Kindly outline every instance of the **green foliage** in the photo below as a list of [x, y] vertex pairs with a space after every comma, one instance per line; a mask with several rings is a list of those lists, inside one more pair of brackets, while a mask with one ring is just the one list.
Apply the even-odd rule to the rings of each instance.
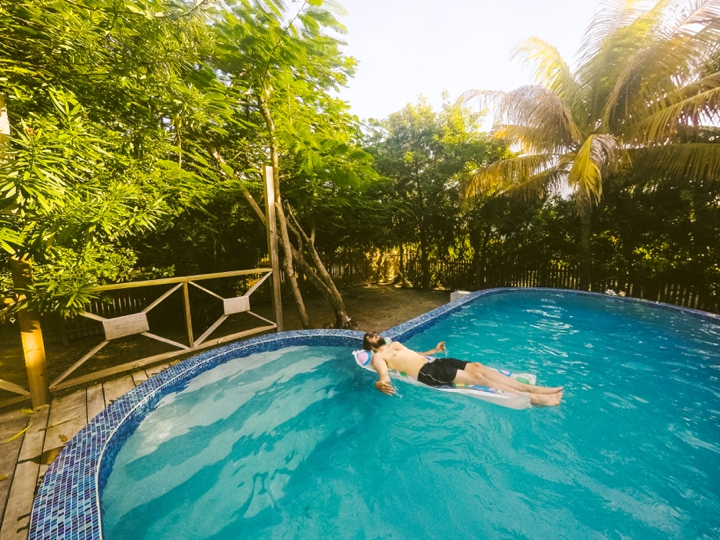
[[[259, 220], [248, 212], [240, 187], [249, 189], [262, 201], [259, 167], [270, 160], [267, 149], [271, 135], [279, 148], [283, 189], [303, 224], [332, 236], [347, 225], [335, 218], [362, 198], [363, 191], [376, 180], [371, 157], [361, 149], [359, 125], [346, 104], [331, 94], [353, 74], [355, 62], [340, 52], [341, 43], [328, 34], [345, 32], [336, 17], [344, 12], [336, 2], [322, 1], [287, 7], [280, 2], [248, 1], [226, 3], [160, 0], [21, 0], [0, 5], [0, 32], [4, 37], [0, 56], [0, 90], [6, 97], [12, 130], [10, 146], [0, 166], [0, 261], [5, 267], [12, 256], [32, 261], [36, 276], [32, 299], [37, 307], [71, 313], [90, 301], [92, 285], [174, 271], [191, 272], [254, 266], [265, 248]], [[13, 294], [7, 271], [1, 273], [4, 291]], [[265, 108], [275, 124], [272, 136], [266, 128]]]
[[[69, 313], [80, 309], [92, 296], [87, 290], [95, 284], [129, 278], [136, 258], [124, 242], [164, 225], [187, 207], [200, 206], [210, 197], [208, 180], [182, 165], [181, 137], [167, 119], [183, 125], [210, 122], [217, 109], [216, 89], [221, 87], [208, 70], [198, 69], [197, 60], [209, 34], [198, 10], [178, 2], [85, 0], [77, 3], [60, 0], [24, 0], [0, 5], [0, 30], [4, 37], [0, 58], [0, 92], [5, 94], [12, 130], [10, 147], [0, 165], [0, 261], [5, 267], [10, 257], [27, 259], [34, 264], [36, 278], [32, 298], [37, 307]], [[195, 108], [182, 106], [202, 94]], [[204, 84], [203, 92], [197, 91], [197, 84]]]
[[580, 252], [583, 263], [583, 283], [587, 286], [591, 263], [590, 259], [591, 211], [602, 195], [604, 179], [629, 173], [657, 179], [668, 173], [701, 181], [715, 181], [720, 174], [720, 146], [716, 137], [707, 137], [720, 119], [720, 101], [717, 42], [720, 37], [720, 8], [716, 2], [670, 2], [659, 0], [654, 4], [609, 2], [601, 5], [586, 32], [576, 68], [571, 69], [552, 46], [534, 37], [521, 43], [516, 52], [534, 71], [537, 84], [524, 86], [507, 93], [478, 91], [467, 94], [495, 106], [500, 124], [496, 134], [521, 148], [521, 155], [492, 164], [479, 171], [469, 187], [468, 195], [475, 196], [489, 189], [543, 196], [551, 190], [567, 184], [573, 190], [581, 220]]
[[417, 244], [424, 267], [424, 287], [427, 287], [427, 261], [432, 253], [443, 257], [452, 249], [462, 251], [463, 229], [468, 228], [461, 207], [461, 196], [464, 184], [474, 170], [496, 159], [506, 152], [502, 144], [490, 142], [480, 130], [481, 115], [473, 113], [459, 105], [445, 102], [441, 111], [437, 112], [422, 98], [416, 105], [409, 105], [375, 125], [368, 142], [371, 153], [375, 156], [378, 170], [392, 181], [385, 198], [393, 204], [389, 218], [390, 238], [398, 244]]

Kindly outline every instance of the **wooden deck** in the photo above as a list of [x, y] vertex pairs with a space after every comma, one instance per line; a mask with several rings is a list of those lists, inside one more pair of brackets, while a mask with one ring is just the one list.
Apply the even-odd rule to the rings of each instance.
[[[32, 502], [46, 470], [68, 441], [83, 427], [107, 406], [137, 385], [170, 366], [175, 362], [152, 366], [125, 376], [81, 389], [54, 399], [49, 407], [30, 414], [26, 408], [0, 413], [0, 540], [27, 540]], [[15, 436], [24, 430], [23, 434]]]

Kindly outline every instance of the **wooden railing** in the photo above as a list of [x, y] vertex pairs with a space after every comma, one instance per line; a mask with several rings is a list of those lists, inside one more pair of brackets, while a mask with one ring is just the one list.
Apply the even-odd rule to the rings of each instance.
[[[88, 310], [80, 314], [80, 318], [91, 322], [93, 331], [88, 333], [102, 335], [102, 341], [78, 359], [51, 382], [49, 386], [51, 392], [61, 390], [98, 380], [229, 341], [277, 329], [277, 323], [251, 311], [251, 296], [273, 274], [270, 268], [253, 269], [107, 285], [95, 287], [92, 291], [104, 295], [117, 291], [139, 293], [132, 295], [125, 294], [113, 300], [107, 298], [92, 303]], [[136, 334], [171, 346], [175, 350], [146, 356], [140, 359], [73, 377], [76, 372], [113, 341]], [[160, 329], [151, 331], [147, 314], [160, 308], [175, 293], [182, 294], [183, 342], [162, 335], [167, 325]], [[193, 313], [190, 298], [191, 289], [213, 299], [222, 310], [220, 315], [198, 335], [193, 326]], [[261, 324], [245, 330], [213, 338], [213, 334], [231, 315], [244, 313], [258, 320]], [[225, 278], [236, 278], [246, 276], [253, 284], [241, 295], [233, 294], [234, 287], [226, 288], [226, 294], [222, 295], [200, 284], [209, 280], [219, 280]], [[30, 394], [28, 390], [19, 385], [0, 379], [0, 389], [16, 394], [18, 397], [0, 401], [0, 407], [26, 399]], [[167, 289], [158, 293], [158, 287]]]
[[[89, 312], [81, 313], [84, 317], [102, 323], [105, 339], [86, 354], [65, 371], [50, 384], [50, 390], [59, 390], [120, 373], [225, 342], [276, 329], [276, 323], [250, 311], [250, 296], [273, 272], [265, 267], [257, 269], [144, 281], [102, 286], [96, 288], [94, 292], [100, 292], [166, 285], [172, 286], [140, 312], [109, 318]], [[167, 344], [177, 348], [177, 350], [150, 356], [82, 376], [67, 380], [68, 377], [113, 340], [132, 335], [141, 335]], [[150, 332], [147, 314], [180, 289], [182, 289], [185, 324], [188, 345]], [[193, 330], [189, 290], [191, 286], [223, 302], [223, 314], [197, 338]], [[225, 298], [195, 282], [253, 274], [265, 274], [242, 296]], [[215, 330], [230, 316], [239, 313], [246, 313], [266, 323], [265, 325], [213, 339], [208, 339]]]

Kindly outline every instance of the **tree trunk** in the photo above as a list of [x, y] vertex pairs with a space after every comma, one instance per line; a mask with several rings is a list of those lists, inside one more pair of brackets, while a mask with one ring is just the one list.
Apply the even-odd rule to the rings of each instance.
[[471, 244], [474, 251], [473, 258], [474, 282], [475, 288], [479, 290], [485, 288], [487, 279], [486, 273], [487, 255], [487, 246], [489, 238], [489, 231], [487, 227], [477, 227], [471, 236]]
[[349, 327], [350, 319], [347, 314], [342, 298], [337, 289], [333, 292], [324, 282], [318, 274], [315, 268], [308, 263], [301, 251], [294, 251], [295, 259], [299, 267], [303, 268], [309, 280], [330, 304], [335, 314], [335, 328], [344, 328]]
[[281, 244], [283, 248], [283, 264], [286, 275], [290, 284], [293, 296], [303, 328], [312, 328], [311, 322], [307, 314], [302, 296], [293, 267], [293, 259], [292, 248], [287, 229], [287, 224], [281, 201], [281, 195], [279, 177], [279, 162], [277, 145], [277, 141], [275, 135], [275, 125], [264, 97], [258, 100], [258, 104], [265, 120], [269, 135], [271, 162], [275, 176], [274, 180], [277, 218], [280, 229]]
[[424, 227], [421, 221], [420, 236], [420, 244], [421, 266], [422, 277], [421, 288], [427, 291], [430, 287], [429, 256], [428, 251], [428, 244], [427, 235]]
[[581, 195], [578, 204], [578, 208], [580, 220], [580, 249], [579, 253], [580, 265], [580, 290], [590, 290], [591, 286], [591, 219], [592, 205], [590, 199]]
[[420, 245], [421, 273], [422, 272], [421, 287], [424, 291], [430, 289], [429, 263], [427, 231], [425, 220], [425, 207], [420, 175], [416, 165], [414, 171], [418, 196], [419, 215]]
[[[24, 356], [25, 360], [33, 409], [50, 403], [49, 383], [44, 342], [38, 315], [31, 307], [19, 310], [17, 314], [21, 335]], [[31, 263], [14, 257], [10, 261], [10, 268], [12, 275], [13, 285], [21, 300], [25, 297], [25, 292], [32, 284]], [[9, 159], [10, 147], [10, 125], [4, 93], [0, 92], [0, 164]]]
[[[313, 276], [318, 279], [312, 282], [330, 304], [334, 311], [336, 319], [335, 324], [335, 328], [344, 328], [349, 327], [351, 319], [348, 316], [344, 301], [333, 280], [319, 256], [314, 245], [315, 232], [313, 230], [309, 238], [291, 212], [290, 216], [293, 222], [288, 224], [291, 229], [298, 239], [299, 251], [297, 258], [298, 262], [302, 260], [301, 266], [308, 277]], [[302, 253], [303, 249], [306, 249], [311, 258], [313, 264], [311, 265], [306, 261]]]

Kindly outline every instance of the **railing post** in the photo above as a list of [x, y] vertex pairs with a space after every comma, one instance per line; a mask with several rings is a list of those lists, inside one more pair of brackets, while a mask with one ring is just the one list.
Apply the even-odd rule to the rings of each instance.
[[188, 340], [188, 344], [190, 348], [194, 348], [194, 338], [192, 325], [191, 310], [189, 295], [188, 281], [184, 281], [182, 284], [184, 303], [184, 308], [186, 324], [186, 328]]
[[[33, 409], [50, 403], [49, 385], [45, 350], [41, 327], [36, 312], [30, 308], [23, 308], [18, 313], [18, 318], [21, 334], [25, 362], [28, 376], [29, 388]], [[32, 284], [32, 275], [30, 262], [12, 259], [10, 263], [14, 285], [19, 290], [26, 289]]]
[[274, 169], [270, 164], [263, 166], [263, 175], [265, 186], [265, 197], [266, 207], [268, 251], [272, 270], [272, 303], [278, 332], [283, 331], [283, 319], [280, 274], [280, 264], [278, 256], [277, 243], [277, 224], [275, 210]]

